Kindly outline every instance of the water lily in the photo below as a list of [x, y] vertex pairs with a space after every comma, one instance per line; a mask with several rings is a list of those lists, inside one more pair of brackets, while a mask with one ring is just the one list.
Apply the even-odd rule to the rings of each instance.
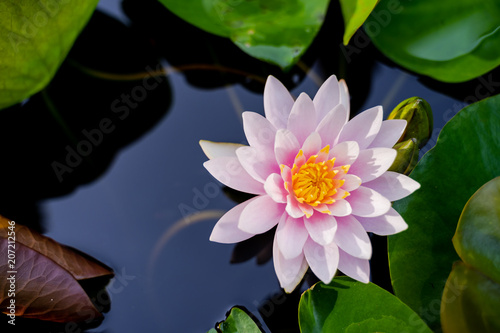
[[391, 206], [391, 202], [407, 196], [419, 188], [419, 184], [405, 175], [388, 171], [396, 156], [396, 151], [392, 148], [404, 132], [406, 120], [383, 120], [382, 106], [376, 106], [361, 113], [349, 121], [349, 95], [345, 82], [332, 76], [322, 85], [313, 100], [304, 92], [294, 101], [287, 89], [275, 78], [270, 76], [265, 84], [264, 97], [265, 118], [256, 112], [243, 112], [244, 131], [249, 145], [199, 141], [209, 160], [203, 164], [213, 176], [228, 187], [256, 195], [227, 212], [215, 225], [209, 240], [222, 243], [235, 243], [267, 231], [277, 225], [273, 246], [274, 267], [281, 286], [288, 292], [293, 291], [309, 267], [319, 279], [326, 283], [331, 281], [337, 270], [357, 280], [368, 283], [370, 275], [369, 259], [373, 253], [367, 231], [384, 236], [405, 230], [407, 226], [403, 219]]

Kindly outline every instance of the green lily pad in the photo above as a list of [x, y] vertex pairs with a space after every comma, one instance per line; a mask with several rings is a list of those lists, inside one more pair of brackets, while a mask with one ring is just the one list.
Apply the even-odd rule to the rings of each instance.
[[456, 250], [461, 259], [466, 263], [500, 284], [500, 177], [497, 177], [484, 185], [473, 195], [465, 207], [459, 221], [458, 226], [453, 241]]
[[500, 144], [500, 96], [497, 95], [466, 107], [447, 123], [440, 134], [436, 146], [423, 157], [410, 176], [421, 184], [421, 188], [411, 196], [394, 203], [394, 207], [403, 217], [410, 227], [405, 232], [389, 237], [389, 256], [391, 276], [395, 294], [421, 316], [433, 328], [438, 328], [440, 324], [439, 313], [441, 296], [445, 283], [455, 261], [459, 259], [453, 246], [452, 239], [462, 210], [469, 199], [483, 184], [500, 174], [500, 155], [498, 151]]
[[363, 24], [377, 4], [380, 0], [340, 0], [345, 29], [344, 33], [343, 40], [344, 45], [347, 45], [354, 34]]
[[474, 333], [478, 332], [487, 333], [491, 333], [500, 332], [500, 318], [497, 311], [500, 307], [500, 284], [496, 283], [475, 269], [462, 262], [458, 262], [453, 268], [445, 287], [442, 298], [441, 307], [442, 327], [444, 333]]
[[431, 0], [410, 1], [382, 0], [365, 23], [365, 29], [376, 46], [387, 56], [397, 63], [413, 71], [447, 82], [460, 82], [469, 80], [486, 73], [500, 64], [500, 54], [498, 50], [500, 46], [500, 2], [493, 0], [482, 0], [479, 6], [476, 0], [443, 0], [438, 2]]
[[317, 283], [302, 295], [299, 305], [299, 325], [302, 333], [333, 333], [337, 332], [354, 333], [385, 332], [430, 333], [430, 329], [426, 325], [414, 312], [396, 297], [373, 283], [365, 284], [346, 277], [335, 278], [330, 284]]
[[220, 36], [229, 38], [246, 53], [254, 57], [280, 66], [285, 69], [295, 64], [311, 43], [318, 32], [324, 20], [329, 2], [328, 0], [257, 0], [250, 1], [238, 0], [187, 0], [183, 1], [167, 0], [160, 0], [169, 10], [188, 22], [206, 31]]
[[24, 1], [0, 1], [0, 55], [0, 109], [22, 101], [45, 87], [53, 77], [72, 46], [76, 38], [89, 19], [99, 0], [86, 0], [75, 3], [67, 1], [50, 1], [26, 0]]
[[[262, 332], [257, 323], [243, 310], [237, 307], [233, 307], [229, 312], [225, 320], [221, 322], [217, 325], [218, 331], [223, 333], [262, 333]], [[216, 329], [212, 329], [207, 333], [216, 333], [217, 331]]]
[[491, 333], [500, 331], [500, 318], [497, 313], [500, 306], [500, 260], [497, 255], [500, 251], [500, 177], [497, 177], [484, 185], [472, 196], [465, 206], [459, 221], [453, 241], [456, 250], [463, 261], [455, 264], [444, 289], [441, 304], [441, 317], [443, 332], [448, 333], [463, 333], [482, 332]]

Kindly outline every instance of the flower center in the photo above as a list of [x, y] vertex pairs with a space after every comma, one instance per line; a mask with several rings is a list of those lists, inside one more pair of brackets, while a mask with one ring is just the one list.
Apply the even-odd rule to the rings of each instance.
[[[307, 204], [311, 206], [317, 206], [321, 204], [332, 204], [338, 199], [336, 195], [339, 189], [344, 183], [343, 175], [347, 173], [349, 166], [334, 167], [335, 158], [324, 160], [328, 157], [329, 146], [327, 146], [317, 155], [313, 155], [306, 162], [301, 150], [298, 155], [291, 171], [292, 175], [292, 187], [298, 202]], [[350, 193], [342, 191], [342, 198], [345, 198]]]

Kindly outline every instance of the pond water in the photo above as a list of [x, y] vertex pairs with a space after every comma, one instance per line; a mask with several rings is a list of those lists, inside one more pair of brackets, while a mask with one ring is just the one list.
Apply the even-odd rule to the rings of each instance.
[[[263, 114], [262, 92], [267, 74], [273, 74], [285, 83], [296, 97], [302, 90], [313, 97], [321, 82], [332, 74], [346, 79], [352, 98], [351, 115], [373, 106], [383, 105], [385, 117], [402, 100], [415, 95], [426, 99], [433, 108], [436, 131], [423, 152], [433, 146], [440, 128], [468, 101], [457, 97], [473, 95], [478, 82], [455, 85], [438, 84], [400, 69], [358, 38], [353, 47], [341, 49], [342, 20], [338, 6], [332, 4], [322, 31], [299, 65], [284, 74], [278, 69], [249, 58], [227, 41], [206, 34], [175, 18], [154, 1], [101, 1], [94, 16], [49, 87], [23, 104], [1, 112], [0, 121], [4, 130], [4, 142], [0, 144], [3, 160], [1, 180], [4, 185], [0, 214], [41, 231], [51, 238], [89, 254], [112, 268], [117, 275], [108, 287], [111, 304], [103, 322], [89, 332], [207, 332], [234, 305], [245, 306], [272, 332], [295, 332], [298, 295], [282, 296], [271, 260], [259, 265], [254, 258], [238, 264], [230, 264], [234, 246], [212, 243], [208, 238], [218, 216], [236, 204], [201, 165], [206, 159], [198, 143], [200, 139], [245, 143], [240, 112], [250, 110]], [[382, 239], [377, 241], [380, 247], [375, 259], [382, 267], [373, 267], [374, 279], [386, 279]], [[59, 326], [47, 328], [47, 332], [64, 332]], [[79, 149], [88, 156], [68, 157]], [[89, 147], [87, 134], [97, 132]], [[198, 219], [184, 219], [193, 212]], [[276, 325], [288, 328], [280, 331]]]

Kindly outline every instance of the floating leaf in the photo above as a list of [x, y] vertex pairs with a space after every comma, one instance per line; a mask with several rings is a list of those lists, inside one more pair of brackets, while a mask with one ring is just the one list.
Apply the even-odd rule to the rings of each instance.
[[458, 262], [454, 267], [449, 277], [444, 290], [441, 305], [441, 316], [443, 332], [448, 333], [474, 333], [478, 332], [487, 333], [491, 333], [500, 332], [500, 318], [497, 311], [500, 307], [500, 284], [496, 283], [480, 272], [464, 263]]
[[235, 44], [245, 52], [256, 58], [287, 68], [296, 63], [312, 42], [324, 21], [329, 1], [325, 0], [295, 0], [291, 1], [277, 0], [257, 0], [253, 1], [233, 0], [191, 0], [182, 2], [174, 0], [160, 0], [168, 9], [183, 19], [200, 28], [217, 35], [230, 38]]
[[299, 306], [299, 322], [301, 333], [332, 333], [339, 332], [353, 333], [384, 332], [418, 332], [422, 333], [431, 332], [424, 322], [408, 307], [396, 297], [373, 283], [365, 284], [346, 277], [336, 278], [328, 285], [317, 283], [303, 294]]
[[[11, 299], [15, 299], [15, 315], [24, 317], [57, 322], [75, 322], [90, 321], [103, 316], [92, 303], [88, 296], [77, 280], [89, 279], [99, 277], [112, 277], [114, 272], [96, 260], [58, 243], [51, 239], [32, 231], [28, 228], [0, 216], [0, 252], [3, 258], [13, 258], [10, 260], [3, 260], [0, 264], [0, 272], [7, 275], [0, 278], [0, 310], [6, 314], [11, 314], [9, 307]], [[15, 288], [10, 288], [12, 279], [15, 283]]]
[[480, 6], [475, 0], [444, 0], [437, 3], [433, 0], [407, 1], [381, 0], [377, 7], [365, 23], [365, 29], [376, 46], [387, 56], [399, 64], [413, 71], [447, 82], [460, 82], [469, 80], [479, 76], [498, 66], [500, 62], [500, 55], [498, 51], [500, 44], [500, 3], [495, 0], [489, 0], [481, 1]]
[[395, 294], [413, 309], [434, 328], [439, 328], [439, 306], [443, 289], [453, 264], [458, 258], [451, 240], [456, 229], [457, 223], [463, 208], [474, 192], [489, 180], [500, 175], [500, 116], [500, 96], [495, 96], [471, 105], [460, 111], [443, 129], [434, 148], [423, 157], [410, 176], [421, 184], [421, 188], [411, 196], [394, 203], [394, 207], [403, 217], [409, 226], [407, 231], [389, 237], [389, 254], [391, 277]]
[[[191, 86], [210, 89], [226, 87], [234, 83], [261, 95], [266, 78], [270, 75], [277, 77], [284, 85], [290, 89], [299, 85], [306, 76], [306, 72], [298, 66], [294, 66], [284, 74], [282, 69], [274, 65], [266, 63], [243, 52], [229, 39], [220, 37], [198, 28], [165, 9], [164, 5], [157, 0], [122, 0], [122, 6], [123, 10], [130, 20], [135, 28], [140, 30], [142, 36], [146, 37], [154, 46], [157, 53], [166, 59], [168, 63], [184, 76]], [[310, 68], [317, 59], [316, 55], [308, 52], [308, 56], [301, 57], [301, 64]], [[182, 34], [168, 34], [164, 31], [182, 31]], [[333, 38], [330, 34], [328, 39]]]
[[475, 268], [486, 276], [500, 284], [500, 177], [497, 177], [484, 185], [470, 198], [461, 215], [453, 241], [456, 250], [461, 259], [469, 265]]
[[500, 252], [500, 177], [497, 177], [484, 185], [472, 196], [464, 208], [453, 240], [453, 244], [459, 255], [464, 262], [458, 262], [453, 268], [444, 290], [441, 305], [442, 326], [444, 332], [454, 333], [481, 332], [500, 332], [500, 319], [497, 312], [500, 307], [500, 260], [498, 256]]
[[362, 25], [369, 16], [379, 1], [380, 0], [340, 0], [345, 29], [344, 34], [343, 41], [344, 45], [347, 45], [354, 34]]
[[214, 333], [218, 332], [225, 333], [262, 333], [262, 331], [257, 323], [243, 310], [237, 307], [233, 307], [228, 313], [225, 320], [221, 322], [217, 325], [218, 330], [212, 329], [207, 333]]
[[0, 51], [1, 55], [0, 62], [0, 109], [22, 101], [45, 87], [55, 74], [74, 42], [76, 38], [89, 19], [97, 4], [98, 0], [86, 0], [75, 3], [66, 1], [50, 1], [26, 0], [24, 1], [1, 1], [0, 6]]

